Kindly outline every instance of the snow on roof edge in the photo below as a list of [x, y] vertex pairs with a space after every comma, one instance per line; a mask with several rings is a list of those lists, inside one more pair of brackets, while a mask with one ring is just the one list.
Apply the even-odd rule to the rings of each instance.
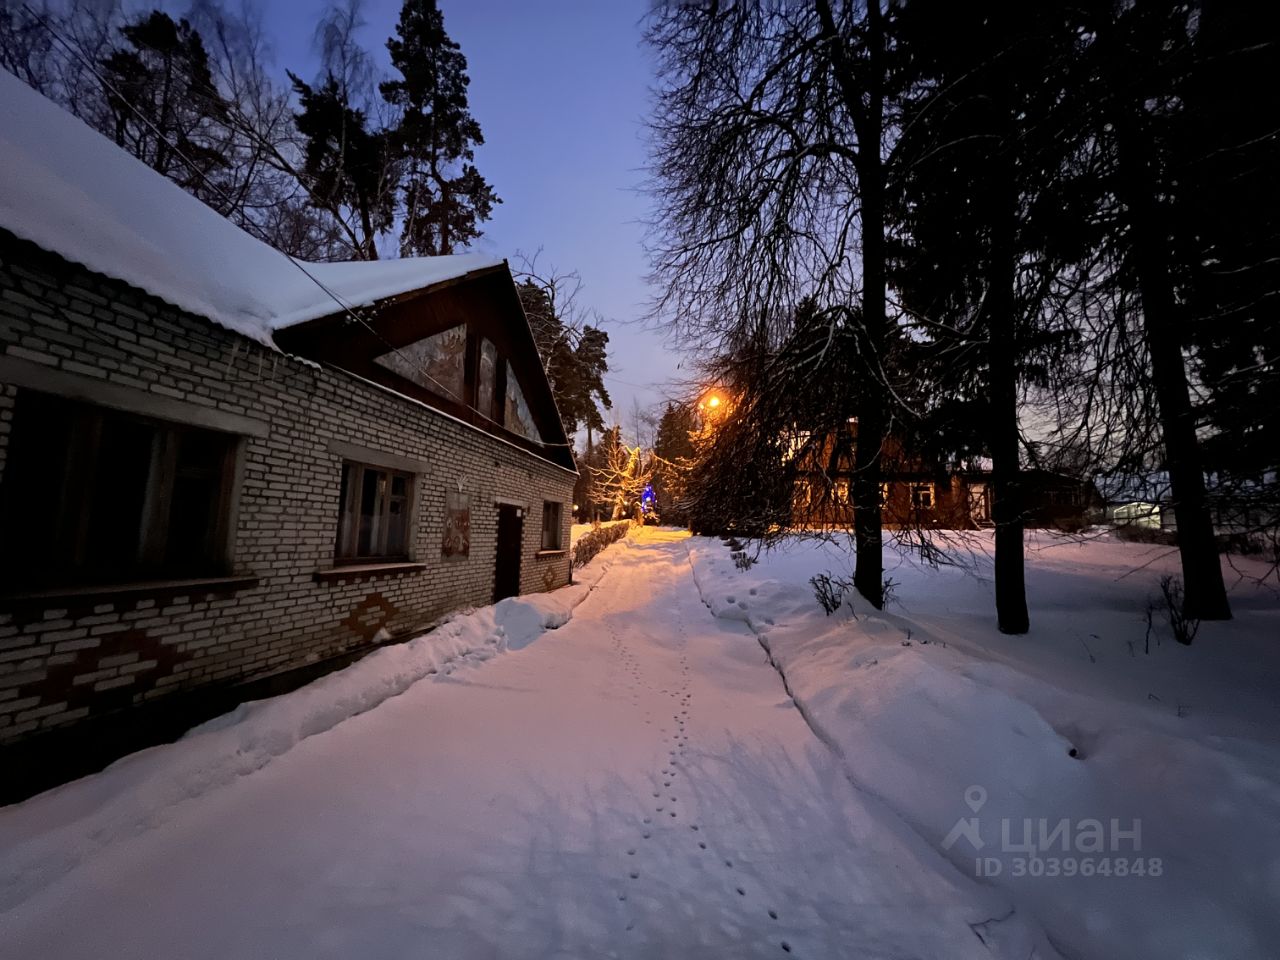
[[173, 305], [274, 349], [273, 331], [391, 297], [420, 290], [506, 263], [503, 259], [477, 254], [395, 260], [331, 263], [296, 261], [257, 239], [7, 72], [0, 68], [0, 170], [0, 228], [91, 271], [129, 284]]

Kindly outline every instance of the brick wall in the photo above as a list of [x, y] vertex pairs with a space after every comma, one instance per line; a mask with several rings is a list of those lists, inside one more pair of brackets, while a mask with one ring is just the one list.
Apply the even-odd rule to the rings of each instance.
[[[269, 676], [421, 629], [461, 606], [489, 604], [492, 596], [498, 499], [525, 505], [521, 592], [546, 590], [569, 582], [568, 553], [539, 557], [543, 500], [562, 502], [562, 543], [568, 545], [573, 474], [415, 402], [349, 376], [280, 354], [118, 282], [99, 277], [0, 231], [0, 352], [26, 366], [64, 381], [66, 374], [130, 389], [137, 398], [190, 405], [249, 419], [260, 434], [246, 437], [234, 541], [234, 573], [258, 578], [252, 587], [145, 591], [108, 600], [100, 594], [62, 597], [38, 605], [0, 599], [0, 744], [211, 684]], [[339, 510], [342, 456], [330, 450], [336, 441], [420, 462], [415, 484], [414, 560], [427, 565], [423, 571], [318, 582], [313, 574], [332, 565]], [[471, 552], [465, 559], [441, 557], [446, 491], [470, 494]], [[0, 485], [18, 389], [0, 376]]]

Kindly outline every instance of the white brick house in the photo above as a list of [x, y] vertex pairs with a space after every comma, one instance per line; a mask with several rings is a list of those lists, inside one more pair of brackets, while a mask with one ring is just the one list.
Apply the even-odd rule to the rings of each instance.
[[90, 763], [248, 696], [285, 688], [377, 645], [422, 630], [453, 609], [568, 583], [573, 460], [506, 264], [479, 255], [355, 264], [297, 265], [236, 227], [0, 70], [0, 383], [0, 765], [34, 785], [77, 770], [74, 756], [61, 772], [43, 769], [80, 751]]

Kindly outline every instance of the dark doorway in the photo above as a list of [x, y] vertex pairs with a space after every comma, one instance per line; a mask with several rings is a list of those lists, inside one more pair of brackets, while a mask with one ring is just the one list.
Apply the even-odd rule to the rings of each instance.
[[498, 520], [495, 571], [494, 602], [519, 594], [522, 544], [523, 510], [518, 506], [507, 504], [498, 504]]

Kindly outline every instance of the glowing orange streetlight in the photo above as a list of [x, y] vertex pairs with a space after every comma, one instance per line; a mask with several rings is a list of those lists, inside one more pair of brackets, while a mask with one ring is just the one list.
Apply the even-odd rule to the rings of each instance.
[[722, 412], [721, 407], [727, 407], [727, 403], [722, 396], [713, 389], [707, 392], [698, 402], [698, 408], [704, 412], [713, 413]]
[[708, 431], [715, 429], [719, 420], [727, 414], [729, 406], [727, 400], [714, 390], [707, 392], [698, 403], [698, 410], [701, 416], [703, 430]]

